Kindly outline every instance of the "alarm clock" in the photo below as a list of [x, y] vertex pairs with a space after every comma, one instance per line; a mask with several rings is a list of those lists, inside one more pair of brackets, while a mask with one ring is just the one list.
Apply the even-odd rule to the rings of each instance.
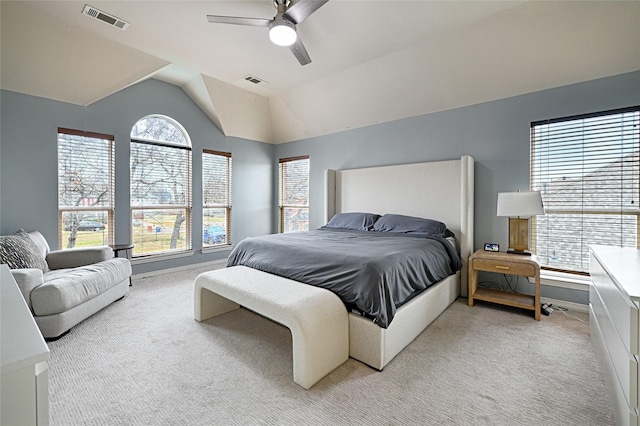
[[484, 250], [486, 251], [495, 252], [499, 252], [499, 244], [493, 243], [485, 243], [484, 246]]

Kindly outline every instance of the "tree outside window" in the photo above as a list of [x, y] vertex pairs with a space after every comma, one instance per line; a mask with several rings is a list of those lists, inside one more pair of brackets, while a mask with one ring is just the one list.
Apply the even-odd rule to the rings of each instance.
[[191, 145], [187, 134], [180, 124], [168, 117], [156, 115], [140, 119], [131, 130], [130, 166], [131, 180], [131, 218], [134, 249], [133, 256], [141, 256], [187, 250], [191, 249]]
[[279, 210], [279, 227], [281, 233], [309, 230], [309, 156], [280, 159], [279, 176], [280, 183]]
[[227, 153], [208, 150], [204, 150], [202, 156], [203, 208], [203, 248], [227, 245], [231, 245], [231, 169], [232, 163], [231, 154]]
[[113, 244], [114, 154], [114, 137], [109, 135], [58, 128], [58, 209], [59, 213], [58, 228], [60, 248], [86, 247]]

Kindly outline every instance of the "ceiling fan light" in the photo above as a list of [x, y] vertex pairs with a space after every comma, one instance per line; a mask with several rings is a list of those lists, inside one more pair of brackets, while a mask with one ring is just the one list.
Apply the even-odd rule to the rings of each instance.
[[294, 24], [290, 22], [285, 19], [280, 19], [282, 20], [277, 20], [272, 23], [269, 32], [269, 36], [271, 41], [275, 44], [281, 46], [289, 46], [295, 43], [297, 36]]

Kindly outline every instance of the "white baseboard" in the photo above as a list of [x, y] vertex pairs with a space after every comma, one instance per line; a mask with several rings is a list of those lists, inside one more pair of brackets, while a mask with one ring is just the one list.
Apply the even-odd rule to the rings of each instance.
[[182, 271], [204, 267], [209, 266], [213, 268], [220, 268], [226, 266], [227, 259], [220, 259], [214, 261], [198, 263], [194, 264], [186, 265], [178, 267], [169, 268], [132, 275], [132, 279], [138, 279], [156, 276]]
[[589, 309], [588, 305], [573, 302], [569, 302], [561, 300], [544, 297], [541, 297], [541, 303], [545, 303], [564, 308], [568, 309], [570, 311], [585, 313], [589, 313]]
[[[590, 287], [591, 281], [591, 277], [553, 271], [543, 270], [541, 273], [541, 285], [546, 286], [555, 287], [588, 292]], [[533, 278], [529, 278], [529, 282], [533, 284], [536, 280]]]

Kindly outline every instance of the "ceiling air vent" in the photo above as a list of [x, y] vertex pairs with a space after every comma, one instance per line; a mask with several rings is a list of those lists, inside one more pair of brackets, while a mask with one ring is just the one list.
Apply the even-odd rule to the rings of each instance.
[[83, 14], [95, 19], [99, 20], [121, 30], [125, 30], [129, 25], [129, 23], [118, 18], [114, 16], [99, 10], [89, 5], [85, 5], [83, 12]]
[[261, 86], [264, 86], [268, 84], [267, 82], [256, 77], [251, 75], [248, 75], [244, 77], [244, 80], [251, 83]]

